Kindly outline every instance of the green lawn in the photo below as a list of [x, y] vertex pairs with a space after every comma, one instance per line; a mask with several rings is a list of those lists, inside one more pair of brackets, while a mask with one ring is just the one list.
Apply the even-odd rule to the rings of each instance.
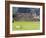
[[18, 30], [39, 30], [40, 28], [40, 22], [38, 21], [36, 22], [32, 21], [34, 22], [30, 21], [26, 22], [27, 21], [14, 21], [14, 23], [12, 25], [12, 29], [13, 31]]

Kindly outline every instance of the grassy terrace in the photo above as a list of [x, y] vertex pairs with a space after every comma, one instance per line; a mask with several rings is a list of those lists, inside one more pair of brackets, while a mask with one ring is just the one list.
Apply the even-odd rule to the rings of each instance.
[[40, 22], [38, 20], [37, 22], [31, 21], [25, 22], [27, 21], [14, 21], [14, 23], [12, 23], [12, 29], [13, 31], [18, 30], [39, 30], [40, 28]]

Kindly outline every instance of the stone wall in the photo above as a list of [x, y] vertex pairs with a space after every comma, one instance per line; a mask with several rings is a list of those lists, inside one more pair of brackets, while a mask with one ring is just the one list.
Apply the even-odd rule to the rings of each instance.
[[31, 13], [16, 13], [16, 15], [15, 20], [20, 21], [31, 21], [33, 17]]

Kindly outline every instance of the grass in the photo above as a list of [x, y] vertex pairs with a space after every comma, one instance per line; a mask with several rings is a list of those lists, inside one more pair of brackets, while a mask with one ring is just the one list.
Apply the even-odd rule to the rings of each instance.
[[39, 30], [40, 28], [40, 22], [38, 20], [37, 22], [31, 21], [25, 22], [27, 21], [14, 21], [14, 23], [12, 25], [12, 29], [13, 31], [18, 30]]

